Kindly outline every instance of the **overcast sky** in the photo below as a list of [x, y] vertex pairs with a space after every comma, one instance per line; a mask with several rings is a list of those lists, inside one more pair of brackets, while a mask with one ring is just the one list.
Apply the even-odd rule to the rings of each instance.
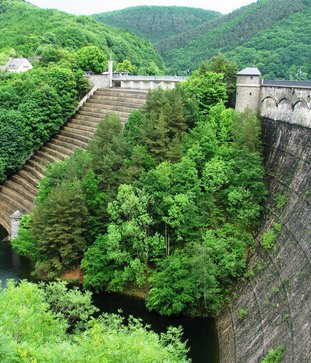
[[27, 0], [31, 3], [43, 8], [54, 8], [74, 14], [91, 14], [126, 8], [127, 7], [142, 5], [162, 5], [168, 6], [173, 5], [193, 7], [219, 11], [222, 13], [228, 13], [242, 6], [255, 2], [255, 0], [217, 0], [219, 1], [212, 0]]

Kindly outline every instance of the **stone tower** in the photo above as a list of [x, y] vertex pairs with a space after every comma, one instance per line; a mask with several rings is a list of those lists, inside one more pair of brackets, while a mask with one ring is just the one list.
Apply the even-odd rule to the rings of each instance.
[[251, 110], [255, 112], [259, 112], [260, 104], [261, 80], [261, 73], [258, 68], [245, 68], [237, 74], [237, 86], [236, 105], [235, 109], [238, 111], [243, 112], [248, 106]]

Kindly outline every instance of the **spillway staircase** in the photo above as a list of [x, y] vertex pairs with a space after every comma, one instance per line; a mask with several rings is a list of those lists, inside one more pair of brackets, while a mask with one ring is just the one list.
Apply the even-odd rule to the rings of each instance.
[[118, 88], [110, 89], [99, 89], [95, 91], [77, 111], [72, 118], [63, 125], [59, 132], [29, 158], [18, 173], [12, 176], [0, 186], [0, 224], [10, 233], [11, 224], [10, 217], [16, 210], [23, 214], [28, 213], [32, 210], [38, 189], [38, 185], [49, 163], [61, 161], [72, 154], [76, 148], [87, 149], [89, 143], [94, 136], [98, 124], [104, 117], [107, 114], [113, 113], [119, 116], [122, 122], [126, 122], [130, 113], [144, 104], [147, 96], [147, 91], [141, 90], [130, 90]]

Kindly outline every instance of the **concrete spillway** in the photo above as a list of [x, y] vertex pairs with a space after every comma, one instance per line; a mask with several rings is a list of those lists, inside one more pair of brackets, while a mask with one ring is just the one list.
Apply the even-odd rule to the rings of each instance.
[[62, 160], [73, 153], [76, 148], [86, 149], [90, 141], [94, 136], [98, 124], [107, 113], [114, 113], [118, 115], [122, 122], [126, 122], [130, 112], [140, 107], [146, 102], [147, 91], [126, 90], [118, 89], [99, 89], [90, 97], [70, 120], [61, 128], [60, 132], [49, 141], [29, 158], [19, 172], [4, 183], [0, 188], [0, 223], [10, 234], [11, 228], [11, 221], [10, 217], [14, 212], [18, 211], [23, 214], [31, 211], [37, 192], [39, 182], [47, 166], [51, 162], [56, 162]]

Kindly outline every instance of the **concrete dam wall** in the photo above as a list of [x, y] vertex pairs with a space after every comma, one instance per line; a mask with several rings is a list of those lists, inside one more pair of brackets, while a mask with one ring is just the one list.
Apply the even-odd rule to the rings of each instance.
[[[267, 182], [269, 193], [266, 211], [258, 238], [256, 251], [249, 264], [249, 271], [244, 281], [240, 282], [232, 296], [232, 302], [218, 318], [217, 323], [220, 345], [221, 363], [258, 363], [272, 349], [283, 345], [285, 349], [282, 363], [311, 363], [311, 292], [310, 288], [311, 266], [311, 140], [311, 129], [305, 117], [299, 125], [296, 107], [298, 102], [293, 103], [294, 107], [289, 108], [284, 121], [280, 121], [284, 115], [284, 97], [280, 103], [279, 112], [272, 110], [270, 118], [266, 117], [267, 107], [261, 105], [262, 134]], [[269, 249], [261, 247], [262, 238], [268, 231], [272, 231], [277, 237]], [[267, 103], [267, 96], [272, 99], [265, 89], [258, 104]], [[311, 110], [304, 105], [300, 109], [310, 121]], [[302, 97], [297, 91], [291, 90], [292, 97], [297, 93], [302, 103]], [[282, 92], [273, 90], [273, 96]], [[278, 107], [275, 102], [272, 107]]]

